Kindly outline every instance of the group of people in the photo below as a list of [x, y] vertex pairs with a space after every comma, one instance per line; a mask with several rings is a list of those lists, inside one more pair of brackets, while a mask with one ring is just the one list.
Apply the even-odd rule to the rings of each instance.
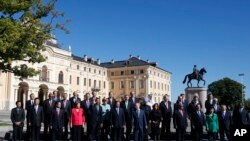
[[[68, 140], [69, 134], [72, 141], [80, 141], [86, 133], [86, 138], [91, 141], [96, 140], [106, 140], [119, 141], [124, 140], [128, 141], [132, 139], [136, 141], [144, 141], [149, 139], [149, 135], [154, 140], [169, 139], [171, 135], [171, 121], [173, 118], [173, 126], [176, 130], [176, 140], [181, 141], [185, 141], [185, 135], [188, 124], [188, 119], [190, 120], [191, 132], [193, 140], [200, 141], [203, 139], [203, 128], [206, 127], [209, 136], [209, 140], [215, 140], [219, 138], [223, 141], [226, 135], [229, 140], [231, 137], [232, 129], [238, 127], [242, 128], [250, 124], [249, 114], [244, 108], [243, 104], [232, 112], [228, 111], [226, 105], [219, 105], [218, 100], [209, 94], [205, 104], [206, 112], [201, 111], [202, 105], [198, 96], [194, 96], [193, 100], [189, 104], [182, 93], [173, 107], [168, 95], [164, 95], [162, 102], [156, 103], [152, 100], [152, 95], [148, 95], [147, 99], [142, 99], [135, 97], [135, 93], [131, 91], [130, 95], [125, 95], [122, 100], [114, 99], [112, 91], [107, 98], [100, 99], [95, 91], [92, 92], [92, 97], [89, 92], [84, 95], [84, 100], [80, 100], [78, 92], [74, 92], [72, 97], [68, 99], [68, 94], [63, 94], [62, 98], [57, 95], [59, 94], [55, 91], [49, 94], [49, 98], [42, 102], [32, 94], [30, 94], [30, 99], [26, 102], [24, 111], [21, 100], [16, 102], [16, 107], [11, 110], [11, 119], [13, 123], [13, 140], [21, 140], [25, 118], [25, 109], [26, 111], [26, 119], [27, 123], [26, 140], [39, 141], [40, 137], [41, 127], [44, 126], [44, 134], [45, 140]], [[134, 136], [131, 137], [132, 132]]]

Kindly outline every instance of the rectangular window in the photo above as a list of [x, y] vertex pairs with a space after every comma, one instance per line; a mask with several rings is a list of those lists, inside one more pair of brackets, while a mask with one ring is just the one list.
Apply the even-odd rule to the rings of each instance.
[[101, 75], [101, 70], [99, 70], [99, 75]]
[[150, 82], [150, 88], [152, 88], [152, 79]]
[[84, 67], [84, 71], [86, 71], [86, 67]]
[[78, 86], [80, 82], [79, 81], [79, 77], [77, 77], [77, 84]]
[[77, 65], [77, 70], [79, 70], [79, 65]]
[[131, 73], [132, 75], [136, 73], [135, 72], [134, 70], [131, 70]]
[[124, 75], [124, 71], [121, 71], [121, 75]]
[[114, 87], [114, 82], [111, 82], [111, 89], [114, 89], [115, 85]]
[[84, 79], [84, 86], [86, 86], [86, 81], [87, 81], [85, 77]]
[[99, 87], [101, 90], [101, 81], [99, 81]]
[[142, 89], [144, 88], [144, 81], [142, 80], [140, 80], [140, 83], [139, 88]]
[[133, 89], [135, 88], [134, 83], [134, 81], [130, 81], [130, 88]]
[[114, 72], [111, 72], [111, 76], [114, 76]]
[[96, 73], [96, 69], [94, 69], [94, 73]]
[[106, 82], [104, 80], [103, 86], [105, 90], [106, 87]]
[[140, 70], [140, 74], [144, 74], [144, 70]]
[[91, 79], [89, 79], [89, 87], [91, 87]]
[[154, 89], [156, 89], [156, 82], [154, 82]]
[[160, 91], [160, 83], [158, 81], [158, 88]]
[[89, 68], [89, 72], [91, 72], [91, 68]]
[[94, 80], [94, 88], [96, 88], [96, 80]]
[[120, 81], [120, 89], [123, 89], [124, 87], [124, 81]]

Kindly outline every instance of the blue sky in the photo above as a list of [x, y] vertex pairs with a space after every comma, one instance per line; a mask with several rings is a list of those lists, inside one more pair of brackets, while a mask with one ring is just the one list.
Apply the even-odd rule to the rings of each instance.
[[228, 77], [240, 82], [239, 72], [245, 74], [243, 83], [246, 85], [246, 97], [250, 99], [250, 62], [250, 1], [248, 0], [180, 0], [79, 0], [61, 1], [57, 2], [57, 9], [65, 12], [65, 17], [71, 19], [71, 23], [67, 25], [71, 33], [67, 35], [60, 31], [55, 32], [57, 39], [65, 49], [71, 44], [73, 53], [80, 56], [86, 55], [96, 58], [99, 58], [104, 61], [127, 59], [130, 54], [135, 56], [140, 55], [142, 59], [158, 62], [159, 66], [171, 72], [172, 72], [172, 100], [175, 100], [177, 96], [184, 91], [186, 85], [182, 84], [183, 79], [186, 74], [191, 72], [195, 63], [199, 68], [205, 67], [208, 73], [204, 76], [208, 84], [224, 77]]

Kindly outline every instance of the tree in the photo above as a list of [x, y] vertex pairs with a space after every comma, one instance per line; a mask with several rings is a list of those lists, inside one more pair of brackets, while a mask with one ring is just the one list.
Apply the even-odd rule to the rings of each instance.
[[[208, 85], [208, 89], [214, 96], [218, 98], [219, 102], [222, 104], [230, 105], [232, 106], [240, 103], [241, 101], [242, 103], [242, 84], [227, 77], [220, 80], [213, 82], [212, 83]], [[244, 91], [245, 85], [244, 87], [243, 85], [243, 93]]]
[[0, 71], [5, 72], [11, 72], [20, 77], [23, 78], [31, 77], [37, 75], [39, 72], [33, 68], [26, 65], [17, 66], [12, 62], [17, 61], [24, 61], [26, 63], [39, 63], [45, 61], [46, 59], [42, 54], [45, 48], [44, 44], [47, 40], [51, 38], [51, 34], [53, 30], [57, 29], [61, 29], [67, 32], [66, 33], [70, 32], [65, 28], [65, 24], [70, 21], [66, 19], [65, 23], [54, 23], [55, 19], [64, 16], [64, 14], [55, 10], [55, 4], [57, 0], [46, 0], [46, 3], [42, 0], [0, 0]]

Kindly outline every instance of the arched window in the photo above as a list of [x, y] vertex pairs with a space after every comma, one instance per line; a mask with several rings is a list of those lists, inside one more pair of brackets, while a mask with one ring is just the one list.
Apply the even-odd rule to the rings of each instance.
[[61, 70], [59, 73], [58, 79], [58, 83], [61, 83], [62, 85], [63, 81], [63, 72]]
[[43, 81], [48, 81], [48, 71], [47, 66], [44, 65], [42, 68], [40, 80]]

